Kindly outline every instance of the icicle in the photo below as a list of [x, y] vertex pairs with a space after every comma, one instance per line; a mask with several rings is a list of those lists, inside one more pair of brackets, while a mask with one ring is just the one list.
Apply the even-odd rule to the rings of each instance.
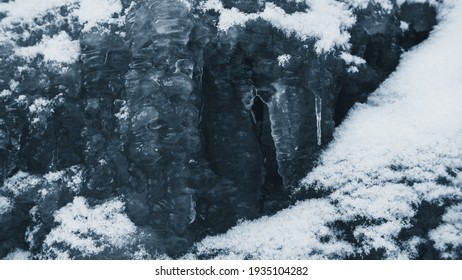
[[319, 94], [315, 93], [315, 110], [316, 116], [317, 136], [317, 144], [320, 146], [322, 143], [322, 129], [321, 125], [322, 119], [322, 99]]

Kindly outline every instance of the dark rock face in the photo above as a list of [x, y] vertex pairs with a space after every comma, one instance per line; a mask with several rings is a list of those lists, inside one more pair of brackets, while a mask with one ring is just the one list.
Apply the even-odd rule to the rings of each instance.
[[[127, 215], [136, 226], [144, 228], [150, 237], [152, 251], [175, 256], [184, 252], [192, 243], [208, 234], [224, 232], [241, 219], [252, 219], [264, 214], [271, 214], [291, 203], [290, 192], [313, 166], [321, 147], [329, 142], [335, 129], [355, 102], [362, 102], [396, 68], [402, 51], [425, 39], [435, 22], [435, 13], [429, 5], [415, 4], [396, 7], [388, 13], [376, 13], [382, 8], [372, 5], [357, 12], [357, 22], [351, 31], [351, 53], [365, 60], [358, 73], [348, 73], [346, 63], [340, 59], [338, 51], [321, 55], [314, 51], [314, 41], [302, 41], [293, 36], [287, 36], [263, 20], [255, 20], [224, 33], [216, 30], [217, 13], [189, 10], [178, 1], [150, 0], [146, 1], [123, 1], [126, 13], [125, 26], [111, 26], [106, 34], [97, 30], [80, 32], [78, 28], [62, 27], [80, 40], [81, 54], [79, 61], [70, 65], [65, 73], [53, 72], [33, 60], [28, 70], [18, 71], [7, 65], [0, 65], [0, 91], [9, 88], [11, 78], [19, 84], [14, 94], [0, 98], [0, 181], [14, 182], [33, 180], [24, 192], [14, 195], [7, 186], [0, 188], [0, 195], [14, 199], [14, 210], [0, 214], [0, 258], [17, 247], [40, 253], [42, 243], [53, 226], [53, 213], [70, 202], [74, 196], [81, 195], [96, 205], [114, 197], [124, 197]], [[247, 13], [262, 11], [266, 1], [222, 1], [225, 8], [235, 8]], [[273, 1], [289, 13], [306, 10], [310, 7], [292, 1]], [[38, 96], [48, 100], [36, 111], [27, 110]], [[60, 181], [44, 180], [43, 175], [64, 170]], [[82, 174], [78, 191], [62, 187]], [[6, 59], [13, 51], [12, 46], [2, 46], [1, 57]], [[400, 29], [400, 21], [410, 22], [410, 28], [404, 32]], [[9, 63], [18, 65], [27, 63], [18, 59]], [[24, 171], [29, 177], [13, 179]]]

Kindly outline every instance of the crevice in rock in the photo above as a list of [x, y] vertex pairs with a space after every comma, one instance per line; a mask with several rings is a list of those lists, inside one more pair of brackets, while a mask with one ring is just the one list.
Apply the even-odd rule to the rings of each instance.
[[268, 107], [258, 94], [254, 99], [252, 107], [252, 114], [255, 120], [255, 127], [259, 142], [263, 158], [264, 177], [264, 181], [261, 187], [261, 191], [259, 203], [259, 215], [270, 215], [287, 206], [289, 196], [286, 188], [284, 188], [283, 180], [278, 171], [279, 167], [276, 158], [276, 149], [271, 132], [271, 124]]

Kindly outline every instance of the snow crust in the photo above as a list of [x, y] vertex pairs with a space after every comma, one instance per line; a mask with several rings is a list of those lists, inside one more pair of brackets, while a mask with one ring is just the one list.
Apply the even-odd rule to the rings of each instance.
[[[253, 222], [244, 222], [223, 235], [206, 238], [196, 246], [194, 253], [215, 258], [297, 259], [314, 258], [341, 258], [357, 254], [368, 254], [382, 250], [384, 259], [408, 259], [416, 256], [418, 246], [428, 240], [435, 241], [435, 248], [443, 252], [442, 257], [459, 259], [462, 240], [461, 204], [449, 208], [443, 218], [442, 224], [425, 236], [414, 236], [408, 239], [398, 238], [400, 232], [413, 226], [413, 220], [418, 208], [424, 201], [437, 205], [462, 200], [462, 105], [462, 56], [458, 50], [462, 43], [462, 37], [458, 36], [462, 22], [462, 3], [457, 1], [448, 1], [438, 7], [441, 21], [428, 40], [405, 55], [396, 72], [371, 96], [366, 104], [356, 106], [336, 132], [333, 141], [323, 153], [317, 166], [302, 182], [303, 188], [326, 194], [323, 198], [304, 201], [271, 217], [265, 217]], [[344, 232], [345, 228], [352, 228], [352, 233]], [[192, 253], [185, 258], [195, 258]]]

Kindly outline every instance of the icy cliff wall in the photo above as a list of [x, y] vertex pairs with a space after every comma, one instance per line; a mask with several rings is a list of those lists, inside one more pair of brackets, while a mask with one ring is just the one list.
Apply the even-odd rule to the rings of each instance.
[[[20, 248], [39, 258], [116, 258], [155, 257], [159, 254], [178, 255], [203, 236], [226, 231], [240, 219], [250, 219], [277, 211], [291, 203], [290, 192], [313, 166], [319, 151], [331, 138], [335, 127], [354, 103], [365, 99], [395, 68], [402, 52], [425, 39], [435, 22], [435, 10], [427, 3], [384, 1], [169, 1], [163, 0], [129, 1], [105, 0], [96, 1], [58, 0], [40, 2], [17, 0], [0, 3], [0, 24], [2, 35], [0, 59], [0, 155], [1, 159], [0, 216], [0, 257]], [[84, 218], [93, 222], [94, 227], [72, 228], [72, 222]], [[132, 240], [112, 238], [112, 234], [133, 236]], [[110, 224], [125, 224], [111, 231]], [[93, 241], [90, 252], [83, 245]]]

